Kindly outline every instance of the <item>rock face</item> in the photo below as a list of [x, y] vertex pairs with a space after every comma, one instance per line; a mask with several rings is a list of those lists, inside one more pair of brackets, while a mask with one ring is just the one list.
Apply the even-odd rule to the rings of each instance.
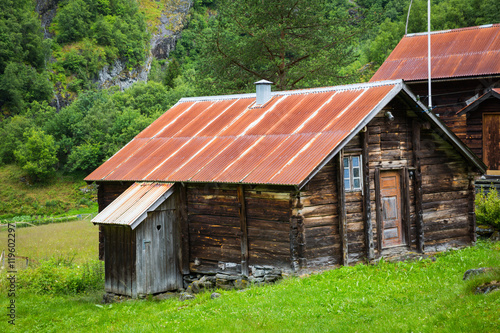
[[[141, 81], [147, 81], [148, 75], [151, 68], [151, 63], [154, 57], [158, 59], [166, 59], [175, 48], [178, 39], [185, 24], [187, 15], [193, 3], [193, 0], [167, 0], [166, 9], [163, 13], [150, 40], [150, 48], [146, 62], [142, 65], [131, 70], [127, 69], [126, 63], [118, 60], [112, 65], [106, 66], [99, 71], [94, 81], [99, 88], [108, 88], [112, 86], [117, 86], [122, 90], [126, 89], [136, 82]], [[44, 38], [50, 38], [54, 37], [47, 31], [54, 18], [59, 4], [63, 0], [37, 0], [35, 10], [39, 14], [41, 21], [41, 25], [44, 31]], [[56, 88], [55, 95], [55, 99], [53, 103], [58, 109], [70, 103], [69, 96], [59, 95]]]
[[157, 59], [166, 59], [175, 48], [177, 40], [179, 39], [186, 20], [187, 15], [192, 4], [192, 0], [171, 0], [167, 2], [167, 7], [166, 11], [162, 13], [156, 32], [152, 35], [150, 42], [150, 51], [145, 64], [132, 70], [128, 70], [125, 64], [118, 60], [111, 66], [107, 66], [100, 70], [96, 81], [99, 88], [107, 88], [113, 86], [119, 86], [121, 90], [126, 89], [136, 82], [141, 81], [146, 81], [150, 70], [153, 57]]
[[58, 3], [63, 0], [37, 0], [35, 10], [40, 16], [42, 29], [44, 30], [44, 38], [51, 38], [53, 35], [48, 32], [48, 28], [52, 22], [52, 21], [56, 14], [56, 11], [58, 7]]
[[168, 3], [166, 12], [163, 12], [160, 19], [160, 23], [158, 27], [158, 32], [154, 34], [151, 40], [151, 52], [154, 57], [158, 59], [167, 59], [170, 53], [175, 49], [176, 43], [184, 26], [187, 15], [192, 4], [192, 0], [172, 0]]

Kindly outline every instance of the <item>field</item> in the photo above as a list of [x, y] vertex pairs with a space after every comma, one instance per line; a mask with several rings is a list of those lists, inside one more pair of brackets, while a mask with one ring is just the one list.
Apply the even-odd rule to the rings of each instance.
[[[148, 300], [125, 301], [121, 303], [101, 304], [103, 289], [72, 292], [55, 288], [62, 282], [56, 279], [49, 282], [55, 287], [44, 291], [39, 288], [40, 281], [35, 279], [32, 285], [20, 283], [16, 293], [16, 326], [9, 325], [4, 314], [0, 323], [0, 331], [39, 332], [140, 332], [164, 330], [170, 332], [402, 332], [500, 332], [500, 291], [475, 295], [472, 291], [482, 278], [463, 282], [463, 274], [467, 269], [482, 267], [500, 267], [500, 243], [482, 242], [474, 247], [451, 251], [422, 260], [394, 263], [382, 262], [376, 265], [357, 265], [308, 276], [287, 278], [276, 285], [259, 287], [255, 286], [243, 291], [219, 291], [221, 298], [211, 299], [209, 293], [198, 294], [196, 299], [181, 302], [176, 298], [162, 301]], [[60, 258], [73, 258], [74, 266], [64, 266], [64, 260], [55, 261], [48, 272], [60, 269], [62, 263], [69, 275], [81, 274], [80, 266], [97, 256], [97, 228], [87, 221], [72, 222], [17, 229], [16, 245], [20, 255], [32, 256], [33, 260], [40, 261], [52, 254]], [[0, 289], [0, 307], [5, 310], [10, 301], [5, 285]], [[19, 278], [33, 278], [34, 274], [24, 272]], [[0, 232], [0, 238], [3, 242], [7, 238], [6, 232]]]

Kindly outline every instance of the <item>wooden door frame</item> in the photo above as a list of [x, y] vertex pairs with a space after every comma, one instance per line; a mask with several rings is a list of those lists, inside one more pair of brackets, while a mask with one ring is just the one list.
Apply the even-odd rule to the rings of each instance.
[[400, 166], [391, 168], [380, 167], [376, 167], [374, 180], [375, 184], [376, 212], [377, 238], [377, 244], [378, 256], [381, 255], [382, 250], [387, 249], [392, 247], [382, 247], [382, 212], [381, 193], [380, 178], [381, 172], [388, 171], [398, 171], [400, 178], [401, 206], [401, 215], [402, 238], [403, 244], [394, 247], [410, 247], [411, 242], [410, 233], [411, 228], [410, 215], [410, 203], [409, 180], [409, 168], [405, 166]]
[[[500, 116], [500, 112], [483, 112], [481, 116], [481, 133], [482, 155], [482, 159], [485, 164], [487, 163], [486, 158], [486, 146], [484, 138], [485, 127], [484, 129], [485, 123], [485, 116], [489, 115], [493, 115]], [[490, 170], [488, 165], [488, 167], [487, 174], [492, 175], [500, 175], [500, 170]]]

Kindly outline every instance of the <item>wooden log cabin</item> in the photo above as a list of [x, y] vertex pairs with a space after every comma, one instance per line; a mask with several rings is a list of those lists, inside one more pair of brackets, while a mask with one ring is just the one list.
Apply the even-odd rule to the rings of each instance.
[[106, 272], [106, 292], [134, 296], [182, 288], [182, 276], [195, 273], [208, 274], [231, 271], [247, 277], [255, 267], [266, 266], [292, 273], [322, 269], [411, 252], [441, 251], [451, 247], [468, 245], [475, 242], [474, 181], [487, 167], [433, 114], [428, 112], [401, 80], [271, 93], [270, 82], [258, 82], [257, 94], [183, 98], [85, 179], [89, 182], [97, 182], [100, 214], [92, 220], [102, 229]]
[[[431, 32], [431, 54], [432, 110], [475, 154], [481, 158], [488, 168], [487, 175], [500, 176], [500, 102], [496, 88], [500, 88], [500, 23], [482, 26]], [[369, 82], [392, 79], [403, 79], [415, 94], [419, 95], [424, 104], [428, 106], [427, 33], [405, 35], [388, 58]]]

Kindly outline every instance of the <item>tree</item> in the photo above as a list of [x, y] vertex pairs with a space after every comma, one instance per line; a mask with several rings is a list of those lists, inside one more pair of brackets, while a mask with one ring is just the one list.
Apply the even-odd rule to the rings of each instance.
[[32, 128], [24, 134], [26, 142], [13, 152], [17, 161], [23, 170], [27, 172], [34, 182], [44, 181], [55, 172], [54, 166], [58, 161], [56, 156], [58, 147], [52, 135], [46, 134], [44, 131]]
[[242, 90], [255, 80], [264, 79], [274, 82], [280, 90], [324, 84], [333, 84], [347, 81], [345, 76], [339, 74], [340, 69], [354, 60], [354, 46], [357, 38], [362, 32], [368, 20], [355, 10], [348, 10], [347, 2], [342, 0], [272, 0], [268, 1], [254, 0], [220, 0], [218, 4], [217, 22], [211, 37], [206, 43], [205, 56], [206, 69], [212, 71], [214, 83], [220, 86], [229, 81], [232, 90]]

